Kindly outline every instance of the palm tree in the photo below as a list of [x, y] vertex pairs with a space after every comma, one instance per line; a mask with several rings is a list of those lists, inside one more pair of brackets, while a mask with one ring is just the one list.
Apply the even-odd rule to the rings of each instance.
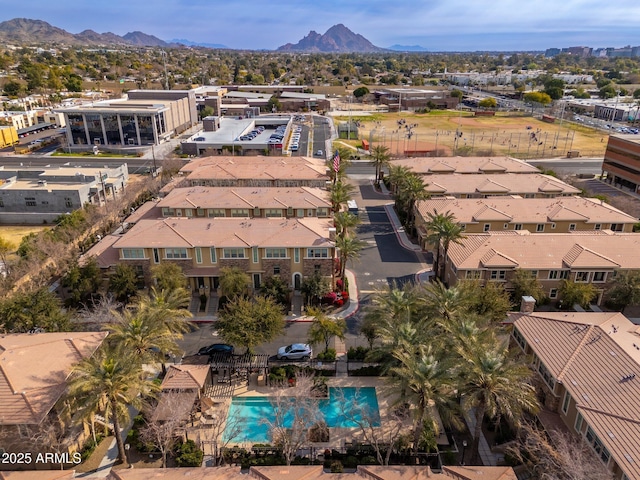
[[329, 190], [330, 194], [330, 201], [332, 205], [332, 209], [334, 213], [340, 212], [343, 206], [346, 206], [348, 201], [351, 200], [353, 194], [356, 188], [352, 185], [339, 181], [331, 186]]
[[379, 319], [390, 322], [393, 325], [406, 321], [416, 323], [416, 316], [421, 300], [417, 289], [411, 283], [407, 282], [401, 287], [394, 285], [386, 288], [375, 293], [372, 298], [372, 304], [367, 314]]
[[406, 176], [402, 182], [398, 184], [398, 187], [395, 193], [397, 206], [399, 201], [400, 214], [402, 212], [405, 219], [405, 228], [412, 230], [414, 226], [415, 214], [414, 209], [417, 201], [428, 199], [430, 195], [426, 190], [426, 185], [422, 177], [411, 172], [410, 174]]
[[539, 407], [534, 388], [529, 382], [533, 373], [524, 363], [508, 353], [508, 348], [497, 338], [492, 336], [489, 342], [478, 341], [459, 346], [457, 350], [462, 360], [462, 383], [460, 387], [463, 408], [467, 410], [475, 409], [475, 421], [472, 463], [477, 463], [479, 455], [478, 447], [482, 430], [482, 423], [486, 413], [492, 418], [504, 417], [512, 424], [518, 426], [525, 412], [536, 413]]
[[413, 428], [414, 439], [413, 443], [414, 453], [416, 453], [430, 409], [434, 405], [445, 425], [458, 425], [462, 424], [456, 414], [457, 410], [455, 399], [455, 386], [454, 364], [451, 359], [434, 349], [432, 345], [424, 347], [412, 348], [398, 348], [391, 353], [401, 364], [390, 369], [394, 383], [400, 387], [401, 393], [399, 401], [403, 403], [409, 403], [415, 406]]
[[340, 162], [338, 172], [335, 172], [334, 167], [334, 157], [332, 156], [328, 161], [328, 167], [332, 173], [331, 174], [333, 183], [339, 182], [346, 177], [346, 170], [351, 164], [352, 150], [349, 148], [343, 146], [334, 147], [340, 157]]
[[398, 189], [400, 184], [404, 183], [406, 177], [412, 174], [412, 171], [407, 167], [403, 166], [391, 165], [389, 168], [389, 180], [392, 192], [396, 193]]
[[[425, 224], [428, 234], [426, 238], [428, 243], [436, 246], [436, 253], [434, 260], [436, 273], [443, 281], [444, 269], [440, 267], [445, 264], [449, 248], [451, 243], [455, 243], [460, 244], [462, 239], [464, 238], [462, 226], [456, 223], [454, 214], [447, 212], [442, 214], [435, 211], [427, 215], [429, 220]], [[440, 257], [440, 249], [442, 245], [443, 261], [441, 266]], [[442, 275], [439, 274], [442, 269]]]
[[106, 420], [111, 420], [118, 448], [118, 459], [126, 465], [127, 461], [121, 431], [121, 421], [126, 423], [129, 419], [128, 407], [141, 408], [145, 397], [153, 394], [158, 388], [154, 383], [143, 377], [141, 365], [125, 348], [110, 346], [106, 344], [91, 356], [78, 363], [72, 372], [69, 381], [69, 397], [82, 409], [88, 412], [96, 413], [103, 412]]
[[465, 311], [468, 303], [461, 290], [457, 288], [447, 288], [441, 281], [437, 280], [428, 284], [424, 289], [425, 294], [424, 299], [427, 308], [433, 315], [442, 320], [442, 324], [447, 325], [451, 323], [457, 316]]
[[191, 324], [184, 320], [194, 317], [188, 308], [190, 301], [190, 293], [184, 288], [178, 288], [170, 290], [158, 290], [154, 285], [150, 290], [149, 294], [141, 296], [136, 307], [137, 312], [146, 314], [156, 319], [156, 321], [161, 322], [168, 331], [179, 336], [191, 330]]
[[340, 278], [344, 281], [346, 266], [347, 261], [359, 258], [360, 252], [365, 245], [365, 243], [355, 238], [349, 237], [338, 237], [335, 242], [336, 246], [339, 250], [340, 266]]
[[622, 313], [624, 313], [625, 308], [630, 305], [637, 305], [640, 301], [640, 272], [623, 272], [616, 276], [608, 293], [608, 299], [615, 308], [620, 308]]
[[337, 230], [337, 236], [342, 237], [348, 236], [351, 230], [357, 226], [360, 222], [359, 217], [347, 211], [339, 211], [334, 216], [334, 224]]
[[328, 351], [330, 342], [333, 337], [337, 337], [341, 340], [345, 340], [346, 324], [345, 319], [339, 318], [332, 318], [327, 315], [319, 308], [312, 307], [307, 310], [307, 315], [312, 316], [313, 320], [308, 332], [308, 341], [312, 344], [324, 343], [326, 353]]
[[390, 166], [390, 156], [389, 149], [385, 146], [379, 145], [372, 148], [371, 151], [372, 162], [375, 167], [375, 185], [379, 187], [382, 169]]

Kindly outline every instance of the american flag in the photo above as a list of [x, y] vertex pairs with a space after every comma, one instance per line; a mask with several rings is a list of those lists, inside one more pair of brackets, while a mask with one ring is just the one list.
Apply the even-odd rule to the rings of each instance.
[[336, 173], [339, 171], [340, 163], [341, 159], [338, 151], [336, 151], [333, 158], [333, 168]]

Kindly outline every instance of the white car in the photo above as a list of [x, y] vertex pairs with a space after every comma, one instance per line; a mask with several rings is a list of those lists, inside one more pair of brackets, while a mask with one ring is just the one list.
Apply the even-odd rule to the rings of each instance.
[[283, 359], [292, 360], [308, 360], [312, 358], [313, 352], [311, 346], [308, 344], [304, 344], [299, 343], [285, 346], [279, 348], [277, 354], [277, 358], [281, 360]]

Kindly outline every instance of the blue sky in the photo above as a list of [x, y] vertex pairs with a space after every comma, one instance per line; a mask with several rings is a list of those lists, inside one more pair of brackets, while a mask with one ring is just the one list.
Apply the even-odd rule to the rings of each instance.
[[381, 48], [396, 44], [419, 45], [434, 51], [517, 50], [543, 50], [547, 48], [580, 45], [596, 47], [640, 45], [640, 0], [618, 0], [611, 2], [588, 0], [383, 0], [62, 0], [23, 0], [6, 2], [2, 9], [4, 20], [21, 17], [43, 20], [74, 34], [89, 28], [101, 33], [109, 31], [121, 35], [134, 30], [139, 30], [166, 40], [182, 38], [198, 42], [224, 44], [231, 48], [273, 49], [288, 42], [295, 43], [311, 30], [323, 33], [334, 24], [341, 23]]

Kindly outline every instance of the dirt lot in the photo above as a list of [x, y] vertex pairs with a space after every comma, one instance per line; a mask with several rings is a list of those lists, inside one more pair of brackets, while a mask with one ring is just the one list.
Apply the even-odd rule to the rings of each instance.
[[[606, 146], [608, 135], [596, 130], [568, 122], [558, 123], [548, 123], [529, 116], [493, 116], [475, 117], [472, 112], [444, 111], [433, 111], [427, 114], [418, 114], [406, 112], [396, 113], [377, 113], [370, 115], [360, 115], [356, 112], [352, 112], [351, 119], [360, 123], [359, 132], [360, 138], [370, 140], [375, 144], [385, 144], [394, 155], [400, 155], [437, 150], [440, 155], [460, 155], [465, 156], [480, 155], [508, 155], [521, 158], [563, 157], [570, 150], [578, 150], [582, 156], [603, 156]], [[346, 117], [336, 117], [337, 121], [346, 121]]]

